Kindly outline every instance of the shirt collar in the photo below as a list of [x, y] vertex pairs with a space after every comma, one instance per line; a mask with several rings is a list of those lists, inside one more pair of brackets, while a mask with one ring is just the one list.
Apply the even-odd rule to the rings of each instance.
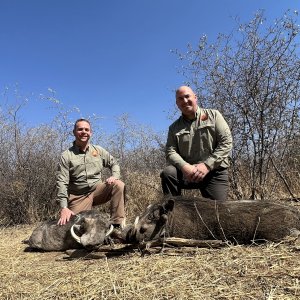
[[185, 120], [191, 122], [192, 122], [198, 119], [201, 113], [200, 111], [200, 107], [198, 105], [197, 108], [195, 115], [195, 118], [191, 120], [185, 117], [184, 116], [182, 113], [181, 117]]
[[79, 150], [81, 149], [76, 145], [75, 141], [73, 141], [73, 144], [74, 152], [84, 154], [82, 153], [86, 153], [89, 152], [90, 146], [90, 145], [89, 143], [86, 149], [86, 151]]

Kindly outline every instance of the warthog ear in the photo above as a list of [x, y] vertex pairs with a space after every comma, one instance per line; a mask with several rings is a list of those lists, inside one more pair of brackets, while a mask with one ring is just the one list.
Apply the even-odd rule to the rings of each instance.
[[82, 215], [80, 214], [76, 214], [78, 215], [73, 215], [72, 218], [74, 218], [74, 223], [80, 223], [78, 222], [82, 219]]
[[171, 212], [173, 210], [175, 203], [175, 201], [171, 199], [169, 200], [165, 203], [163, 207], [164, 207], [166, 213], [167, 212]]

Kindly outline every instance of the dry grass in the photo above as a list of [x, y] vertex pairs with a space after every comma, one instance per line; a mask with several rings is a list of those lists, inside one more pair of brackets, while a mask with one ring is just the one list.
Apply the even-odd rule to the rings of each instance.
[[26, 246], [20, 242], [29, 236], [33, 228], [27, 226], [0, 229], [1, 246], [0, 250], [1, 258], [0, 274], [1, 278], [0, 289], [0, 299], [144, 299], [270, 299], [300, 299], [299, 264], [300, 253], [291, 245], [285, 244], [272, 244], [261, 246], [232, 246], [220, 249], [195, 249], [194, 253], [177, 255], [157, 254], [142, 257], [138, 252], [116, 258], [91, 260], [68, 260], [66, 254], [61, 252], [40, 253], [36, 252], [24, 252]]

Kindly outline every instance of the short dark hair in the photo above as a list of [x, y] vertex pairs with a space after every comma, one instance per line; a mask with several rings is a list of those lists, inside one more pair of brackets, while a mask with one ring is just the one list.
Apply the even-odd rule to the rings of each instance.
[[77, 119], [74, 124], [74, 130], [76, 130], [77, 123], [82, 121], [87, 122], [90, 126], [91, 128], [91, 124], [90, 121], [84, 118], [79, 118], [81, 119]]

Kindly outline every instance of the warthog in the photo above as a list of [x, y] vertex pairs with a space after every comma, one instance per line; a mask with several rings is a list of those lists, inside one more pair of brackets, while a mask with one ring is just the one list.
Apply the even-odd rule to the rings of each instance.
[[164, 236], [190, 239], [207, 240], [216, 239], [226, 241], [230, 241], [234, 243], [247, 244], [255, 242], [278, 241], [291, 234], [298, 235], [300, 227], [300, 213], [296, 208], [268, 201], [255, 201], [251, 200], [235, 201], [217, 201], [200, 198], [186, 197], [177, 196], [179, 197], [170, 197], [163, 202], [149, 206], [141, 216], [136, 218], [134, 225], [126, 233], [127, 242], [135, 243], [152, 240]]
[[71, 217], [70, 221], [64, 225], [57, 225], [57, 220], [44, 222], [33, 231], [28, 241], [27, 242], [31, 248], [44, 250], [45, 251], [60, 251], [69, 249], [86, 248], [92, 249], [97, 247], [104, 243], [105, 239], [112, 232], [113, 228], [109, 221], [109, 216], [106, 214], [92, 210], [88, 210]]

